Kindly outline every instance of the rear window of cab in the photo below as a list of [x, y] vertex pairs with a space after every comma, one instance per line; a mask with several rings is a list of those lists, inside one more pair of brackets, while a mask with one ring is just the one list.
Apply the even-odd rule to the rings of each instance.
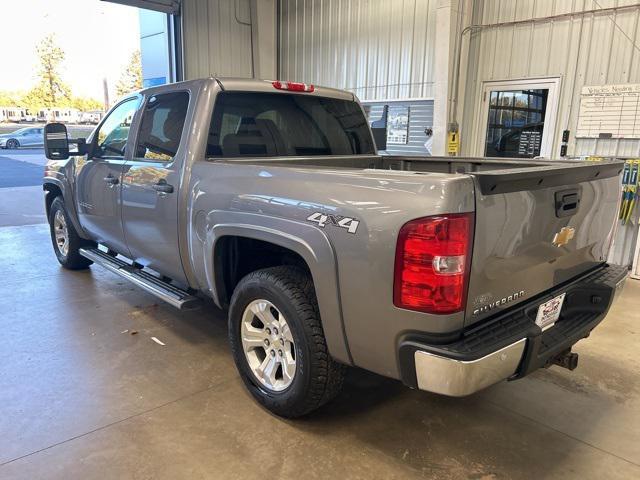
[[375, 154], [375, 146], [364, 114], [358, 103], [351, 101], [310, 95], [248, 92], [219, 92], [211, 121], [207, 147], [207, 157], [260, 157]]

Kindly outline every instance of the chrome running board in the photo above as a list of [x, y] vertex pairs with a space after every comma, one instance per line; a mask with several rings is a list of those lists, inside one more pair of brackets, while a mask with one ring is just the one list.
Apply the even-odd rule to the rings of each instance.
[[191, 309], [200, 305], [201, 300], [188, 292], [168, 283], [157, 277], [120, 259], [116, 258], [97, 248], [88, 249], [80, 248], [80, 254], [86, 258], [140, 287], [153, 295], [179, 309]]

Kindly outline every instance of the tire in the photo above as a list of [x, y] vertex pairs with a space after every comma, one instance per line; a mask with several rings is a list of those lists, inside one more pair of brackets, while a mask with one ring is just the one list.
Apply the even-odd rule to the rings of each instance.
[[[229, 316], [229, 337], [236, 366], [247, 389], [260, 404], [273, 413], [282, 417], [293, 418], [303, 416], [315, 410], [338, 395], [342, 387], [346, 367], [333, 360], [329, 354], [321, 323], [312, 278], [300, 268], [288, 266], [280, 266], [255, 271], [244, 277], [235, 288], [231, 301]], [[255, 372], [256, 358], [260, 361], [259, 349], [264, 349], [264, 362], [270, 361], [268, 348], [257, 347], [246, 354], [243, 337], [259, 335], [261, 320], [255, 314], [251, 325], [257, 325], [256, 333], [247, 331], [249, 318], [253, 315], [251, 308], [260, 309], [265, 301], [276, 309], [277, 315], [271, 309], [272, 317], [284, 321], [290, 332], [274, 332], [283, 336], [292, 338], [293, 344], [281, 338], [272, 341], [271, 346], [278, 346], [284, 349], [284, 353], [280, 350], [272, 357], [273, 361], [281, 360], [280, 374], [283, 380], [276, 379], [274, 388], [265, 385]], [[284, 366], [287, 359], [294, 359], [294, 373], [287, 386]], [[268, 328], [264, 327], [262, 333], [266, 336]], [[249, 363], [254, 359], [253, 368]]]
[[[97, 245], [93, 242], [82, 239], [77, 233], [66, 211], [62, 197], [58, 196], [53, 201], [50, 209], [49, 218], [50, 231], [54, 252], [60, 264], [67, 269], [74, 270], [87, 269], [93, 262], [80, 255], [79, 249], [84, 247], [88, 248], [92, 248]], [[64, 235], [63, 230], [66, 230], [66, 247], [60, 244], [56, 236]], [[62, 222], [65, 226], [60, 226]]]
[[18, 140], [14, 139], [8, 139], [5, 145], [6, 150], [7, 149], [18, 149], [20, 146]]

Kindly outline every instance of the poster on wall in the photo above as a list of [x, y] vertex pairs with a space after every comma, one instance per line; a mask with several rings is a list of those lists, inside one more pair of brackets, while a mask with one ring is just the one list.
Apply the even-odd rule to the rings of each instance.
[[409, 132], [408, 133], [409, 123], [409, 106], [399, 106], [389, 106], [388, 110], [387, 133], [387, 144], [392, 144], [401, 145], [407, 144]]
[[626, 139], [640, 139], [640, 84], [618, 84], [616, 85], [586, 86], [582, 88], [576, 138], [603, 138]]

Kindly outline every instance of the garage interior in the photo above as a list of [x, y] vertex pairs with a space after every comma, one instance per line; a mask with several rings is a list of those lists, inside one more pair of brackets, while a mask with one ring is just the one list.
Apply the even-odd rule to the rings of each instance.
[[[640, 253], [638, 208], [627, 223], [618, 222], [608, 262], [630, 266], [630, 279], [603, 323], [575, 347], [581, 362], [574, 372], [552, 366], [515, 382], [503, 382], [468, 397], [454, 398], [406, 388], [403, 383], [350, 367], [341, 396], [306, 418], [288, 421], [270, 414], [250, 397], [238, 376], [227, 340], [227, 314], [209, 302], [197, 311], [181, 312], [100, 267], [75, 272], [60, 268], [53, 253], [44, 211], [18, 216], [22, 192], [1, 186], [0, 253], [3, 340], [0, 345], [0, 478], [238, 478], [445, 478], [449, 479], [534, 478], [640, 478]], [[625, 85], [640, 97], [640, 3], [630, 0], [116, 0], [162, 20], [157, 32], [141, 31], [143, 66], [152, 64], [159, 37], [165, 70], [144, 69], [145, 80], [177, 81], [213, 76], [292, 80], [348, 90], [359, 97], [372, 123], [385, 112], [399, 121], [387, 153], [409, 155], [505, 156], [588, 159], [640, 159], [640, 134], [590, 130], [585, 105], [605, 88]], [[518, 114], [528, 128], [517, 127], [519, 145], [510, 151], [509, 140]]]

